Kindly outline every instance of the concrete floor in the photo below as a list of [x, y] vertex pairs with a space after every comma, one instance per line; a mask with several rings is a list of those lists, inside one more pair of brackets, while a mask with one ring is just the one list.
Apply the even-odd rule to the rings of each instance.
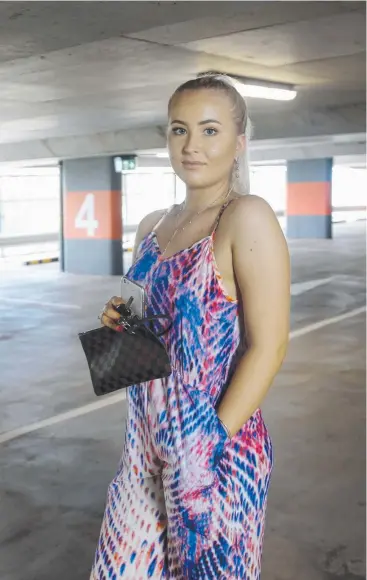
[[[94, 326], [101, 307], [110, 295], [118, 293], [118, 278], [81, 277], [60, 274], [55, 265], [4, 270], [0, 283], [0, 433], [0, 507], [0, 580], [87, 580], [99, 531], [107, 486], [115, 471], [123, 443], [125, 402], [110, 398], [110, 406], [98, 406], [108, 399], [95, 399], [76, 333]], [[290, 242], [293, 266], [292, 339], [286, 361], [264, 406], [264, 414], [275, 446], [275, 467], [270, 494], [262, 580], [361, 580], [365, 577], [365, 314], [361, 312], [345, 318], [335, 318], [365, 305], [365, 223], [336, 225], [334, 241]], [[82, 415], [71, 418], [61, 414], [80, 407]], [[334, 319], [320, 328], [309, 325], [326, 319]], [[36, 422], [51, 419], [45, 424], [32, 427]], [[26, 426], [22, 437], [16, 429]], [[97, 403], [97, 408], [91, 412], [90, 403]]]

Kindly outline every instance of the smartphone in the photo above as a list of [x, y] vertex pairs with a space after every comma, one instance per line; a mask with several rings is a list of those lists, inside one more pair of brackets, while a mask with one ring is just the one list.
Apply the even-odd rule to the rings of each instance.
[[126, 304], [131, 297], [133, 300], [130, 306], [132, 313], [140, 318], [144, 318], [145, 312], [146, 304], [144, 287], [137, 283], [123, 276], [121, 279], [121, 291], [120, 295], [123, 300]]

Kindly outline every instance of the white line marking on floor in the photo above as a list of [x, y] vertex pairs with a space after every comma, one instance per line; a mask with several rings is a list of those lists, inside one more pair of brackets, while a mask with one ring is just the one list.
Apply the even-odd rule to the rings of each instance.
[[295, 330], [290, 333], [290, 339], [292, 339], [300, 337], [330, 325], [335, 324], [342, 321], [356, 316], [365, 312], [366, 312], [366, 306], [361, 307], [340, 315], [326, 319], [320, 321]]
[[[52, 303], [41, 300], [43, 299], [33, 300], [18, 298], [0, 297], [0, 303], [3, 302], [11, 304], [15, 304], [34, 305], [42, 307], [47, 307], [67, 309], [81, 309], [81, 306], [74, 304], [69, 304], [53, 302]], [[319, 279], [296, 283], [291, 284], [291, 292], [292, 296], [298, 296], [319, 286], [324, 285], [334, 280], [335, 276], [323, 279]]]
[[[79, 310], [81, 306], [74, 304], [57, 303], [57, 302], [52, 303], [43, 301], [42, 299], [37, 300], [33, 300], [17, 298], [0, 297], [0, 303], [3, 302], [10, 304], [35, 305], [35, 306], [44, 307]], [[298, 283], [293, 283], [291, 286], [291, 292], [292, 296], [298, 296], [319, 286], [324, 285], [334, 280], [335, 276], [329, 278], [312, 280]]]
[[325, 285], [333, 281], [337, 276], [333, 276], [328, 278], [311, 280], [303, 282], [293, 283], [291, 286], [291, 296], [298, 296], [302, 294], [318, 287], [322, 285]]
[[0, 434], [0, 444], [30, 433], [37, 430], [57, 424], [64, 421], [69, 420], [112, 405], [120, 402], [126, 399], [126, 393], [124, 391], [115, 395], [111, 395], [105, 399], [94, 402], [75, 409], [38, 422], [27, 426], [22, 427]]
[[46, 307], [66, 309], [81, 309], [81, 306], [74, 304], [67, 304], [55, 302], [50, 303], [46, 302], [41, 299], [37, 300], [32, 300], [17, 298], [4, 298], [0, 297], [0, 303], [3, 302], [13, 304], [21, 304], [26, 306], [29, 305], [34, 305], [42, 307]]
[[[88, 404], [78, 408], [35, 423], [0, 434], [0, 444], [10, 441], [19, 437], [33, 432], [62, 422], [68, 420], [82, 416], [94, 411], [116, 404], [122, 401], [126, 400], [126, 392], [123, 391], [115, 395], [112, 395], [107, 398]], [[291, 340], [328, 326], [359, 315], [366, 312], [366, 305], [343, 314], [322, 320], [291, 332], [290, 337]]]

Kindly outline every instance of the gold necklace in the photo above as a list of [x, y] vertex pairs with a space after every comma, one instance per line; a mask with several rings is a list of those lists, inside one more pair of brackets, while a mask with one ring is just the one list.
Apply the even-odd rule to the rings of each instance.
[[[168, 248], [179, 232], [183, 232], [190, 224], [191, 226], [192, 221], [200, 215], [205, 211], [219, 202], [221, 195], [210, 204], [209, 204], [203, 208], [198, 212], [195, 213], [189, 221], [180, 227], [176, 227], [173, 234], [165, 247], [161, 252], [161, 256], [160, 259], [162, 260]], [[224, 197], [222, 205], [224, 204], [233, 190], [232, 186], [228, 191], [225, 197]], [[179, 211], [176, 217], [176, 223], [177, 225], [178, 219], [182, 212], [184, 207], [184, 202], [183, 202]]]

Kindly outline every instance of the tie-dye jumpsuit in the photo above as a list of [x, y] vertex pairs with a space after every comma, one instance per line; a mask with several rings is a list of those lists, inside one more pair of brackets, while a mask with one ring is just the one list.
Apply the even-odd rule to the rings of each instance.
[[107, 503], [92, 573], [91, 580], [164, 580], [236, 580], [259, 580], [267, 495], [272, 464], [272, 445], [259, 409], [230, 441], [215, 411], [229, 383], [239, 357], [245, 351], [240, 304], [227, 295], [217, 268], [213, 250], [215, 228], [211, 235], [166, 259], [162, 259], [155, 233], [149, 234], [140, 245], [136, 261], [128, 273], [128, 277], [145, 285], [149, 313], [169, 312], [173, 319], [173, 326], [163, 338], [170, 356], [173, 372], [169, 378], [131, 387], [128, 391], [128, 416], [124, 449], [118, 471], [108, 490]]

